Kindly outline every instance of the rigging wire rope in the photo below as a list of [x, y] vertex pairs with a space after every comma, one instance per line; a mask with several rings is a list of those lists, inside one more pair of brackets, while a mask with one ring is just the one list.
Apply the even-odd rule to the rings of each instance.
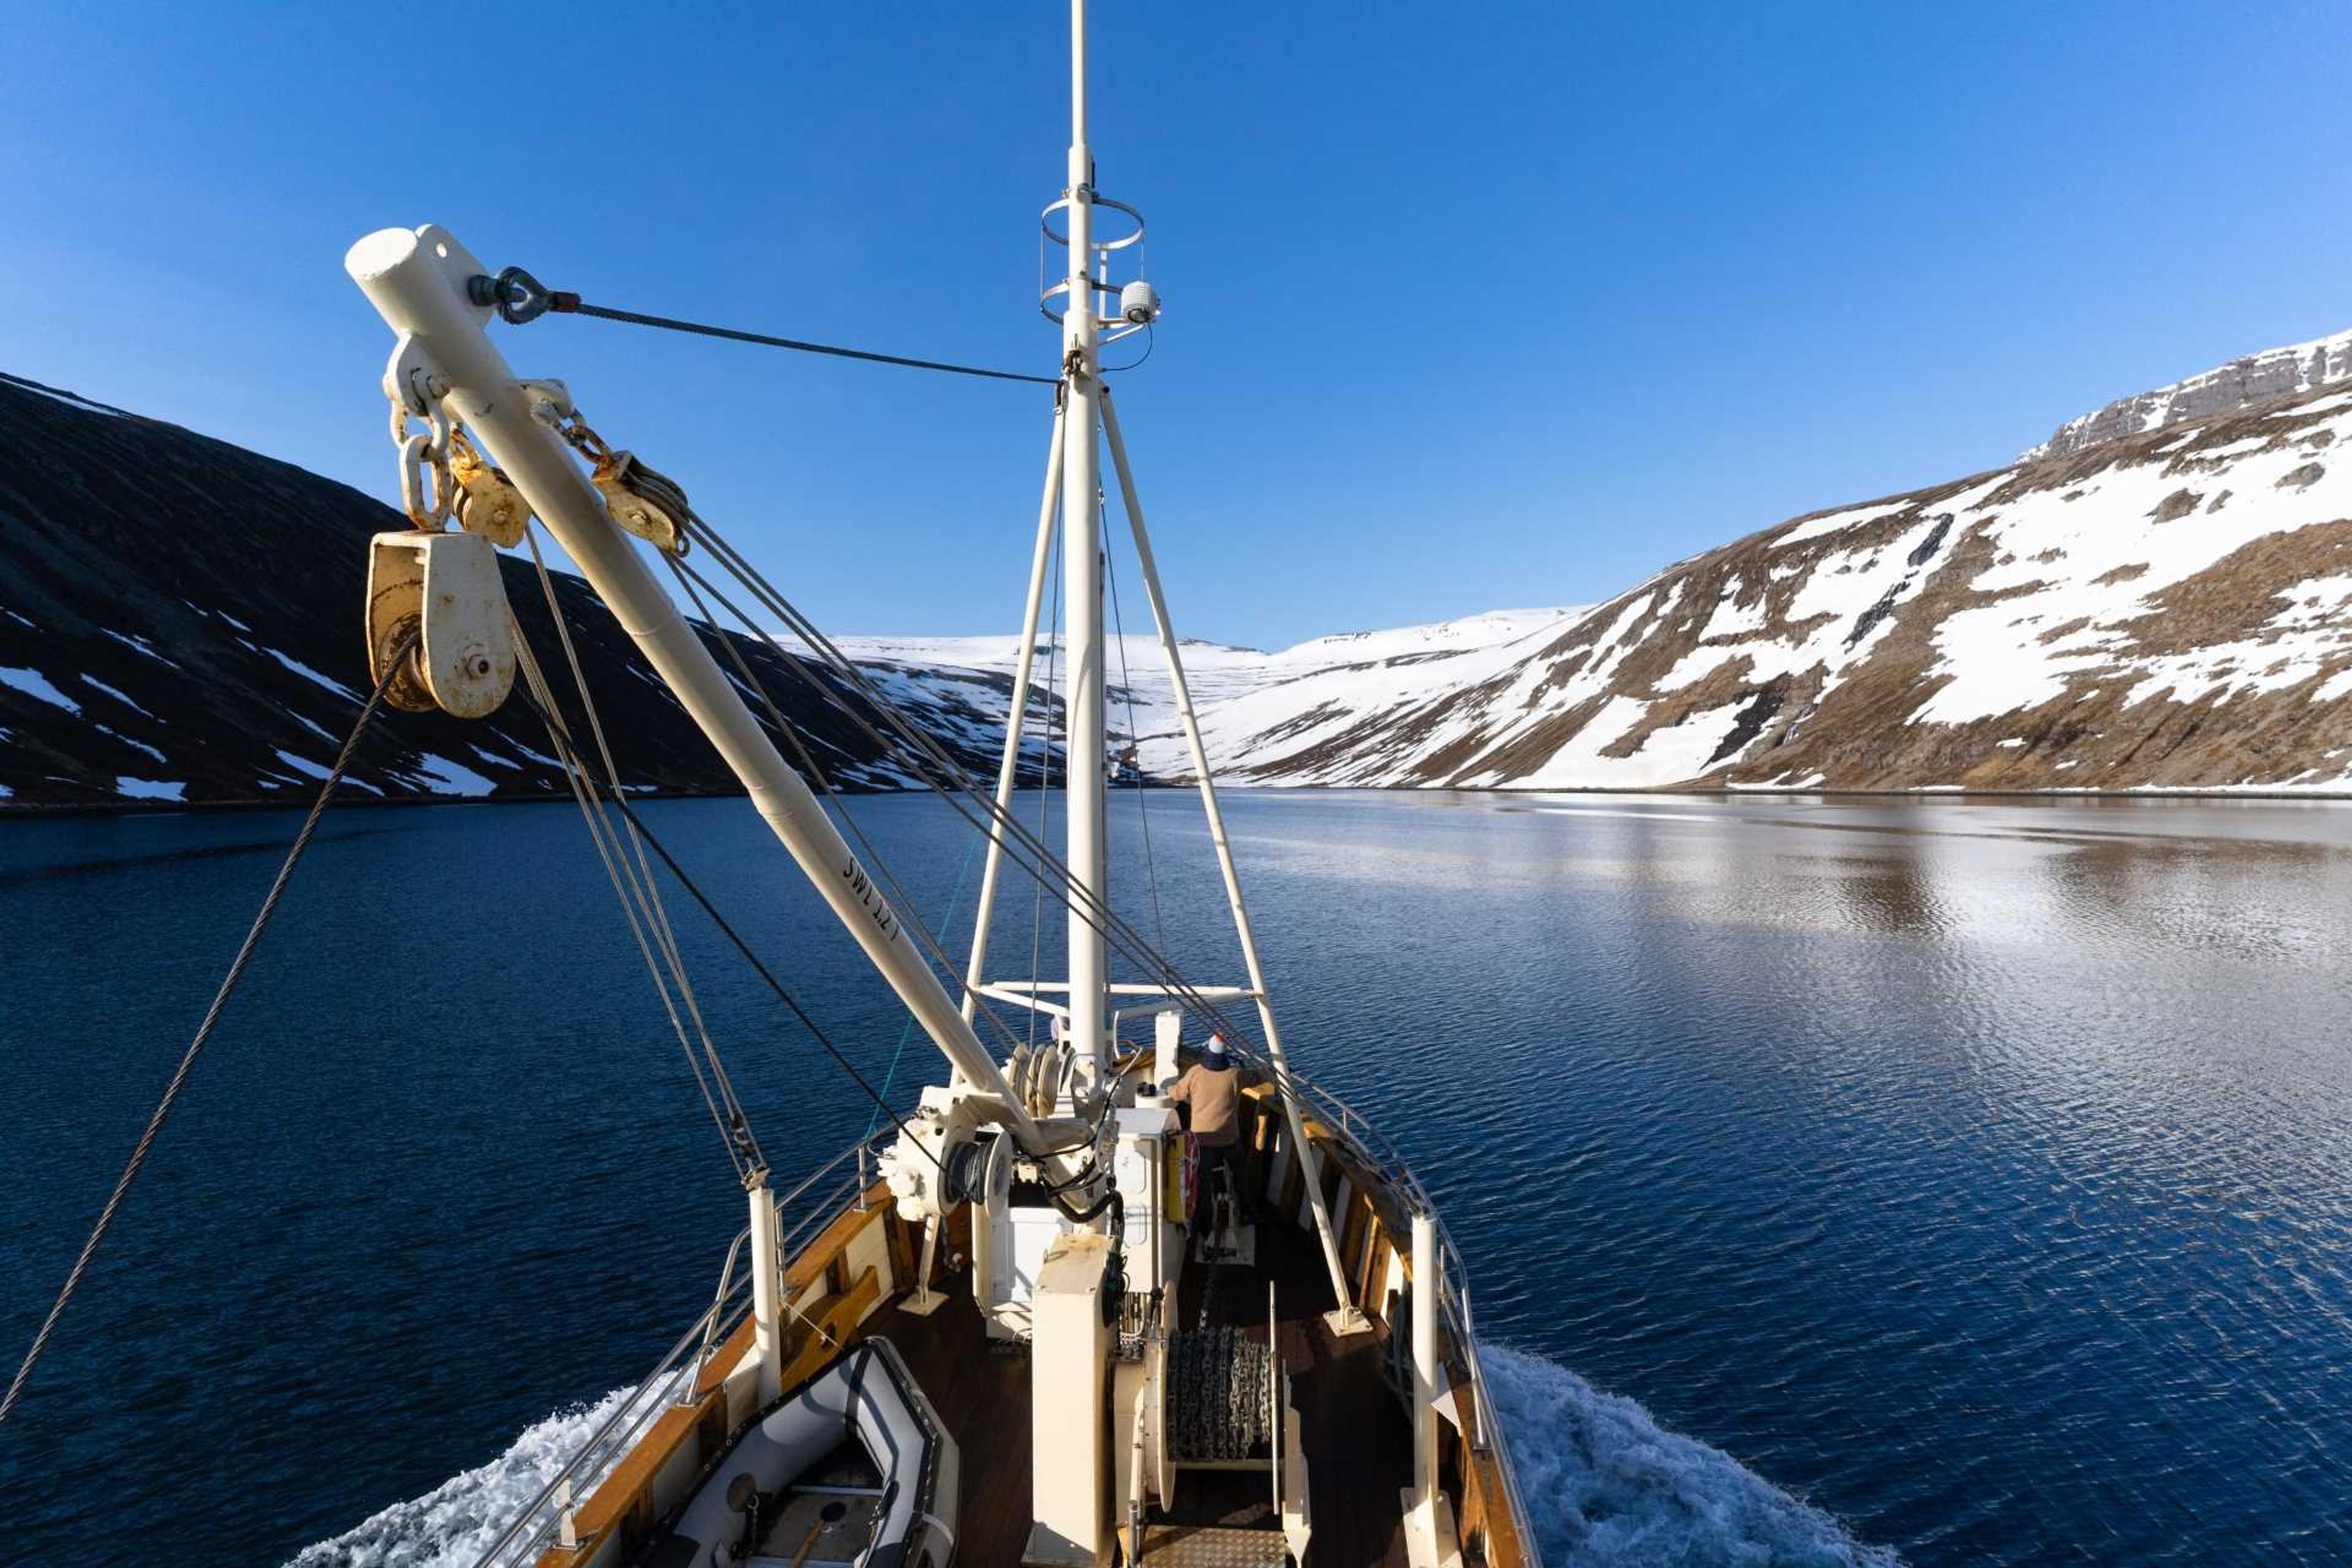
[[[952, 975], [953, 967], [941, 945], [921, 918], [919, 908], [902, 886], [803, 741], [796, 728], [789, 723], [758, 676], [735, 646], [734, 636], [718, 624], [698, 589], [698, 574], [689, 572], [676, 556], [664, 556], [699, 616], [743, 679], [760, 698], [775, 729], [784, 736], [842, 822], [849, 827], [881, 876], [887, 880], [908, 920]], [[882, 1085], [881, 1099], [886, 1101], [917, 1020], [910, 1011], [905, 1020]], [[961, 900], [980, 842], [975, 838], [969, 847], [941, 921], [950, 918]], [[879, 1128], [881, 1106], [871, 1116], [864, 1137], [870, 1139]], [[806, 679], [811, 679], [797, 662], [787, 659], [787, 664]], [[991, 1020], [1002, 1034], [1010, 1034], [991, 1011]], [[727, 603], [713, 587], [712, 596]]]
[[1160, 952], [1165, 952], [1169, 945], [1160, 897], [1149, 822], [1148, 799], [1142, 770], [1132, 682], [1128, 668], [1126, 637], [1118, 597], [1115, 558], [1111, 552], [1106, 506], [1102, 510], [1100, 532], [1103, 554], [1109, 588], [1114, 627], [1119, 650], [1119, 668], [1129, 726], [1129, 750], [1134, 756], [1135, 794], [1156, 936]]
[[[1067, 377], [1046, 377], [857, 350], [587, 304], [574, 292], [548, 289], [523, 268], [509, 267], [497, 277], [472, 279], [472, 293], [478, 304], [495, 307], [510, 324], [523, 324], [549, 312], [573, 314], [782, 349], [987, 378], [1053, 385], [1060, 395]], [[1182, 980], [1164, 954], [1151, 949], [1102, 899], [1078, 885], [1038, 839], [1028, 846], [1064, 883], [1064, 900], [1116, 944], [1115, 927], [1143, 952], [1142, 967], [1161, 973], [1163, 988], [1208, 1017], [1236, 1046], [1242, 1037], [1222, 1013]], [[793, 628], [853, 681], [895, 728], [907, 731], [904, 715], [872, 689], [871, 683], [813, 626]], [[722, 552], [722, 564], [757, 596], [763, 593], [783, 604], [791, 618], [798, 616], [740, 556], [729, 561], [731, 552], [699, 517], [688, 519]], [[911, 736], [917, 749], [931, 753], [963, 794], [982, 804], [992, 816], [1026, 837], [1016, 819], [981, 798], [969, 778], [926, 737]], [[948, 789], [917, 767], [918, 775], [943, 798], [952, 799]], [[1098, 905], [1098, 915], [1078, 909], [1080, 900]], [[1024, 867], [1033, 877], [1045, 874], [1039, 869]], [[753, 635], [767, 637], [753, 625]]]
[[495, 304], [505, 321], [520, 325], [549, 312], [574, 315], [802, 353], [986, 379], [1058, 386], [1060, 378], [893, 354], [793, 339], [587, 303], [575, 292], [547, 289], [522, 268], [509, 267], [494, 279], [475, 279], [474, 296], [479, 304]]
[[[1062, 901], [1148, 973], [1156, 973], [1167, 994], [1182, 1001], [1236, 1045], [1244, 1037], [1234, 1025], [1097, 893], [1078, 883], [1067, 867], [1009, 812], [1000, 811], [954, 760], [878, 689], [852, 661], [698, 514], [688, 514], [689, 528], [727, 571], [854, 688], [903, 740], [903, 746], [883, 737], [839, 693], [827, 693], [839, 710], [888, 754], [898, 754], [918, 778], [975, 826], [982, 826], [974, 807], [1002, 828], [1034, 863], [1013, 855], [1013, 865], [1033, 877], [1059, 882]], [[1255, 1053], [1247, 1053], [1287, 1089], [1290, 1077]], [[747, 621], [747, 629], [782, 650], [772, 634]], [[921, 760], [926, 756], [940, 769], [936, 777]]]
[[[605, 835], [611, 835], [612, 853], [604, 865], [698, 1084], [728, 1146], [740, 1182], [765, 1168], [764, 1156], [704, 1020], [641, 839], [630, 829], [635, 866], [620, 851], [619, 836], [593, 805], [593, 796], [584, 796], [567, 768], [567, 777], [602, 858], [606, 857]], [[617, 783], [618, 774], [597, 709], [533, 530], [523, 531], [545, 602], [607, 775]], [[517, 621], [510, 628], [529, 683], [560, 722], [561, 710]], [[649, 930], [709, 1062], [709, 1074], [707, 1081], [645, 937]], [[638, 912], [644, 915], [645, 931], [639, 930]]]
[[404, 667], [416, 638], [413, 633], [397, 645], [342, 745], [208, 1007], [4, 1396], [0, 1396], [0, 1423], [16, 1408], [34, 1370], [152, 1150], [281, 901], [294, 870], [342, 780], [394, 679]]
[[[953, 917], [968, 885], [970, 873], [977, 859], [982, 840], [976, 836], [969, 844], [949, 901], [942, 910], [940, 922], [943, 925]], [[917, 1023], [910, 1011], [903, 1023], [881, 1086], [882, 1095], [886, 1100], [895, 1083], [895, 1078]], [[864, 1137], [871, 1141], [879, 1127], [879, 1110], [870, 1115]]]
[[740, 1107], [727, 1095], [736, 1112], [732, 1121], [711, 1089], [710, 1079], [688, 1037], [669, 984], [663, 977], [662, 963], [673, 956], [668, 947], [657, 960], [655, 942], [647, 939], [646, 893], [620, 843], [621, 832], [608, 822], [599, 799], [583, 786], [583, 774], [570, 762], [569, 738], [549, 683], [519, 625], [510, 619], [510, 629], [529, 698], [546, 722], [566, 781], [590, 837], [697, 1087], [720, 1136], [739, 1182], [748, 1182], [763, 1163]]
[[[991, 378], [1054, 385], [1062, 396], [1067, 377], [1043, 377], [844, 348], [586, 304], [576, 293], [548, 289], [523, 268], [509, 267], [496, 278], [473, 279], [472, 290], [477, 304], [494, 306], [508, 322], [521, 325], [552, 310], [803, 352]], [[1027, 837], [1016, 819], [980, 796], [969, 776], [875, 689], [862, 673], [698, 516], [689, 512], [688, 521], [711, 543], [723, 566], [756, 596], [772, 600], [797, 635], [853, 684], [911, 744], [940, 763], [947, 778], [1018, 837]], [[1154, 951], [1092, 890], [1080, 888], [1038, 837], [1026, 847], [1064, 882], [1064, 900], [1076, 910], [1078, 900], [1097, 905], [1098, 915], [1078, 911], [1116, 944], [1112, 928], [1121, 928], [1129, 942], [1143, 947], [1142, 967], [1161, 973], [1163, 988], [1210, 1017], [1235, 1044], [1242, 1037], [1223, 1015], [1182, 980], [1164, 955]], [[949, 790], [918, 765], [914, 771], [943, 799], [952, 799]], [[835, 696], [836, 704], [871, 735], [873, 729]], [[773, 637], [746, 619], [747, 630], [773, 643]], [[886, 754], [906, 751], [882, 742]], [[1033, 877], [1043, 873], [1024, 866]]]
[[[1052, 607], [1049, 622], [1046, 679], [1046, 728], [1040, 765], [1037, 837], [1042, 841], [1047, 829], [1051, 788], [1051, 764], [1054, 743], [1066, 706], [1057, 706], [1058, 657], [1062, 645], [1063, 531], [1057, 528], [1054, 539]], [[1028, 1042], [1034, 1051], [1038, 1016], [1036, 984], [1042, 970], [1042, 910], [1047, 879], [1035, 877], [1033, 896], [1033, 942], [1030, 998], [1032, 1005], [1028, 1008]], [[1069, 767], [1065, 751], [1065, 782], [1066, 790]]]
[[606, 796], [609, 805], [640, 835], [645, 842], [759, 976], [796, 1017], [825, 1053], [883, 1112], [908, 1140], [937, 1165], [937, 1157], [913, 1136], [904, 1121], [839, 1049], [788, 988], [777, 978], [698, 885], [634, 811], [614, 784], [595, 779], [548, 710], [540, 707], [538, 694], [526, 689], [526, 700], [549, 721], [549, 732], [564, 761], [579, 767], [593, 791]]
[[[710, 615], [697, 586], [749, 626], [743, 612], [694, 569], [674, 556], [665, 556], [674, 574], [738, 672], [741, 682], [758, 697], [774, 728], [783, 735], [862, 850], [887, 887], [897, 911], [909, 929], [913, 930], [941, 973], [942, 985], [963, 991], [965, 985], [949, 952], [923, 919], [917, 905], [811, 753], [727, 633]], [[975, 993], [975, 1016], [983, 1014], [1009, 1047], [1013, 1037], [1009, 1026]], [[822, 698], [830, 696], [802, 662], [776, 649], [784, 663]]]
[[[860, 668], [697, 514], [689, 523], [717, 560], [852, 686], [901, 738], [904, 745], [884, 737], [836, 692], [826, 693], [839, 710], [888, 754], [895, 754], [925, 784], [975, 826], [981, 826], [975, 808], [1005, 829], [1019, 850], [1013, 862], [1028, 875], [1060, 882], [1062, 900], [1148, 973], [1159, 973], [1171, 994], [1186, 1000], [1236, 1038], [1228, 1021], [1097, 893], [1082, 885], [1045, 844], [1008, 812], [1000, 811], [954, 760], [870, 682]], [[754, 636], [775, 640], [735, 610]], [[936, 775], [925, 763], [924, 756], [938, 767]]]

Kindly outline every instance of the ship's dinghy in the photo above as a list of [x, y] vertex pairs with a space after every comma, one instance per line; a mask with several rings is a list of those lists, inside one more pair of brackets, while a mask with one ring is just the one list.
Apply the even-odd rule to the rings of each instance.
[[706, 1469], [672, 1526], [646, 1559], [646, 1568], [947, 1568], [953, 1555], [959, 1481], [958, 1447], [889, 1342], [871, 1337], [770, 1406]]

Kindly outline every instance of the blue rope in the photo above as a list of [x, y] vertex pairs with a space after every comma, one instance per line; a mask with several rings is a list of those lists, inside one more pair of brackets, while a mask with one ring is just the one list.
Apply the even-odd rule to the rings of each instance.
[[[934, 929], [944, 930], [947, 921], [952, 919], [961, 901], [982, 837], [975, 835], [969, 846], [950, 900]], [[881, 1100], [887, 1103], [904, 1050], [913, 1033], [915, 1021], [910, 1012], [906, 1019], [880, 1090]], [[878, 1106], [870, 1114], [864, 1138], [869, 1141], [877, 1131], [882, 1110]]]

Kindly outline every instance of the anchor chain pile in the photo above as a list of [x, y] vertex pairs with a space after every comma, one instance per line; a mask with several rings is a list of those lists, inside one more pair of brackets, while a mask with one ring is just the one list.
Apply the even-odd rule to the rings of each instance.
[[1272, 1446], [1272, 1359], [1270, 1348], [1229, 1327], [1178, 1331], [1170, 1336], [1167, 1364], [1170, 1385], [1169, 1442], [1174, 1459], [1190, 1462], [1248, 1459]]

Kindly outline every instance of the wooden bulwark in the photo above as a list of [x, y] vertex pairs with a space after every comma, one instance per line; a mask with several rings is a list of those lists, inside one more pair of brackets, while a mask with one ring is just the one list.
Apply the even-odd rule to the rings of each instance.
[[[730, 1412], [727, 1382], [752, 1352], [752, 1325], [748, 1318], [727, 1335], [698, 1373], [692, 1401], [662, 1412], [572, 1514], [577, 1548], [551, 1548], [541, 1556], [538, 1568], [619, 1568], [644, 1548], [659, 1519], [682, 1499], [686, 1488], [724, 1447], [749, 1410]], [[877, 1181], [856, 1205], [845, 1208], [786, 1265], [784, 1298], [793, 1309], [785, 1314], [782, 1384], [786, 1389], [819, 1371], [854, 1340], [862, 1322], [911, 1280], [913, 1255], [908, 1229], [897, 1216], [886, 1184]], [[878, 1226], [881, 1263], [867, 1261], [852, 1277], [848, 1265], [852, 1252], [869, 1254]]]

